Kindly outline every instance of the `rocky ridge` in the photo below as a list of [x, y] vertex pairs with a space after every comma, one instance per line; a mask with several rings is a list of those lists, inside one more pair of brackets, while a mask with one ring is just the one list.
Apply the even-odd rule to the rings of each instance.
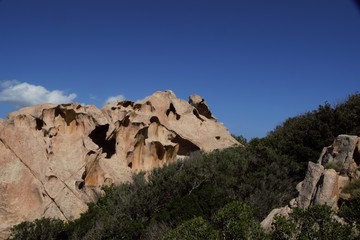
[[312, 205], [329, 205], [334, 211], [338, 210], [340, 204], [349, 198], [348, 194], [343, 193], [342, 191], [346, 185], [352, 181], [360, 179], [360, 137], [348, 135], [339, 135], [334, 141], [332, 145], [328, 147], [324, 147], [317, 162], [309, 162], [306, 175], [303, 181], [298, 184], [296, 188], [299, 192], [298, 197], [291, 200], [287, 206], [281, 208], [273, 209], [265, 219], [261, 223], [262, 227], [266, 230], [270, 231], [272, 226], [273, 220], [276, 215], [281, 215], [287, 217], [295, 207], [306, 208]]
[[146, 99], [137, 102], [123, 101], [106, 105], [103, 109], [77, 103], [56, 105], [52, 104], [45, 104], [24, 108], [8, 115], [8, 120], [0, 119], [0, 239], [8, 236], [10, 226], [24, 221], [44, 217], [53, 217], [65, 220], [70, 220], [79, 217], [81, 213], [87, 210], [87, 204], [96, 200], [101, 192], [101, 187], [110, 184], [118, 184], [131, 180], [132, 172], [147, 171], [187, 156], [191, 153], [199, 150], [207, 152], [240, 144], [230, 134], [224, 126], [215, 119], [205, 102], [200, 96], [194, 95], [189, 98], [189, 102], [177, 98], [172, 91], [156, 92]]

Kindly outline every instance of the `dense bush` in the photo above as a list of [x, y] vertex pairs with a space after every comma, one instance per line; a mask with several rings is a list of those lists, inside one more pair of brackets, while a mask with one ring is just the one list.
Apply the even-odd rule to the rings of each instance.
[[326, 205], [315, 205], [317, 206], [312, 206], [306, 209], [296, 208], [292, 214], [291, 213], [288, 219], [282, 216], [275, 217], [274, 230], [272, 234], [272, 239], [276, 240], [301, 239], [313, 239], [326, 240], [330, 239], [337, 240], [344, 240], [357, 239], [351, 225], [342, 224], [336, 221], [333, 217], [333, 213], [330, 207]]
[[34, 240], [51, 240], [66, 239], [68, 238], [65, 225], [63, 221], [56, 219], [52, 219], [47, 218], [43, 219], [37, 219], [33, 222], [23, 222], [17, 225], [12, 228], [12, 233], [9, 239]]
[[260, 225], [258, 221], [253, 217], [252, 208], [247, 204], [241, 201], [235, 201], [226, 205], [215, 214], [212, 219], [214, 223], [220, 230], [222, 239], [229, 239], [227, 240], [236, 239], [243, 240], [250, 239], [264, 239], [267, 237]]
[[188, 220], [181, 224], [177, 227], [175, 229], [171, 230], [165, 234], [162, 240], [198, 240], [200, 239], [215, 240], [219, 239], [219, 232], [217, 231], [208, 223], [200, 216], [201, 217], [196, 217], [190, 220]]

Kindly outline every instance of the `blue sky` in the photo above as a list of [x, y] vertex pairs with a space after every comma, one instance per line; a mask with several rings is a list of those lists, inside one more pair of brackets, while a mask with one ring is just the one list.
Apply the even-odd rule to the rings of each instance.
[[100, 106], [111, 96], [122, 96], [130, 100], [139, 100], [158, 90], [172, 89], [178, 97], [186, 99], [193, 93], [199, 94], [206, 100], [215, 116], [235, 135], [243, 134], [246, 138], [261, 137], [289, 117], [312, 110], [326, 101], [334, 103], [344, 100], [347, 96], [360, 90], [360, 12], [353, 1], [343, 0], [306, 0], [302, 1], [276, 0], [235, 0], [180, 0], [63, 0], [59, 1], [39, 0], [0, 0], [0, 117], [5, 118], [7, 114], [21, 106], [42, 102], [73, 101]]

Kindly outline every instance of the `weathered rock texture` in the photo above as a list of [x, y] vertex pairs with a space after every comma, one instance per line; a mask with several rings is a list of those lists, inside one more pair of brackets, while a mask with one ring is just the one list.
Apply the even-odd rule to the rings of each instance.
[[360, 137], [347, 135], [339, 135], [334, 141], [332, 145], [324, 148], [319, 158], [317, 163], [309, 162], [307, 172], [304, 180], [297, 185], [297, 189], [299, 193], [298, 197], [290, 201], [289, 206], [272, 210], [268, 216], [261, 223], [264, 229], [271, 230], [274, 216], [278, 214], [285, 216], [292, 212], [292, 209], [296, 207], [305, 208], [309, 207], [311, 205], [322, 204], [326, 204], [330, 206], [336, 211], [338, 208], [338, 203], [342, 201], [344, 196], [342, 193], [343, 188], [351, 181], [360, 179]]
[[239, 144], [229, 133], [223, 125], [217, 121], [202, 98], [196, 95], [191, 96], [189, 102], [179, 99], [170, 91], [155, 93], [146, 99], [137, 102], [125, 101], [109, 104], [100, 110], [94, 106], [85, 106], [77, 103], [57, 105], [47, 104], [28, 107], [10, 114], [8, 120], [0, 120], [0, 238], [6, 237], [11, 226], [25, 220], [31, 220], [43, 217], [54, 217], [67, 220], [76, 218], [87, 209], [87, 203], [95, 201], [101, 192], [101, 186], [108, 184], [117, 184], [130, 180], [133, 172], [150, 170], [190, 154], [195, 151], [201, 150], [206, 152]]

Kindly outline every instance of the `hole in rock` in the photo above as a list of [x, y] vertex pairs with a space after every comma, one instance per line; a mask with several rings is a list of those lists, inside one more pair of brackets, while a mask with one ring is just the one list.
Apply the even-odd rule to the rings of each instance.
[[86, 170], [82, 173], [82, 177], [81, 177], [84, 181], [85, 179], [87, 174]]
[[138, 136], [143, 136], [144, 139], [147, 139], [148, 137], [148, 127], [143, 127], [145, 128], [140, 129], [137, 133], [135, 137], [136, 138], [140, 137]]
[[156, 116], [152, 116], [150, 119], [150, 123], [154, 123], [153, 122], [160, 124], [159, 118]]
[[134, 102], [127, 100], [126, 101], [118, 102], [117, 106], [118, 105], [120, 105], [126, 108], [126, 107], [131, 106], [133, 107], [134, 103]]
[[176, 114], [176, 110], [173, 104], [171, 102], [169, 108], [166, 112], [166, 115], [169, 116], [170, 112], [174, 112], [172, 113]]
[[171, 111], [176, 117], [176, 120], [178, 120], [182, 117], [178, 114], [177, 114], [176, 110], [173, 104], [171, 102], [169, 108], [166, 112], [166, 114], [168, 117]]
[[129, 168], [132, 168], [132, 163], [131, 161], [128, 165]]
[[353, 154], [353, 158], [355, 162], [359, 167], [360, 164], [360, 153], [358, 147], [356, 147]]
[[96, 143], [101, 149], [102, 147], [103, 152], [106, 153], [106, 158], [111, 158], [112, 155], [115, 154], [116, 148], [115, 149], [116, 144], [116, 140], [114, 138], [108, 139], [106, 139], [106, 134], [109, 128], [109, 124], [105, 124], [107, 125], [102, 125], [96, 126], [94, 130], [91, 132], [89, 136], [95, 144]]
[[218, 140], [222, 137], [219, 136], [214, 137]]
[[204, 99], [202, 99], [202, 100], [199, 104], [198, 103], [196, 107], [199, 113], [209, 119], [213, 119], [211, 111], [209, 109], [205, 103], [204, 105]]
[[128, 127], [130, 123], [130, 121], [129, 116], [126, 116], [121, 122], [121, 126]]
[[85, 185], [85, 182], [83, 181], [77, 181], [76, 180], [75, 185], [78, 189], [83, 189]]
[[143, 105], [139, 104], [135, 104], [133, 108], [135, 110], [141, 109], [141, 106]]
[[181, 137], [178, 135], [177, 134], [175, 138], [171, 140], [171, 142], [179, 144], [179, 149], [177, 154], [180, 155], [186, 155], [186, 156], [190, 155], [190, 153], [197, 151], [201, 150], [200, 149], [199, 147], [190, 141]]
[[42, 120], [38, 118], [34, 119], [36, 120], [36, 130], [41, 130], [44, 125], [44, 124], [43, 120]]
[[155, 145], [155, 148], [158, 159], [163, 160], [165, 154], [165, 150], [164, 146], [159, 142], [157, 141], [152, 143]]

